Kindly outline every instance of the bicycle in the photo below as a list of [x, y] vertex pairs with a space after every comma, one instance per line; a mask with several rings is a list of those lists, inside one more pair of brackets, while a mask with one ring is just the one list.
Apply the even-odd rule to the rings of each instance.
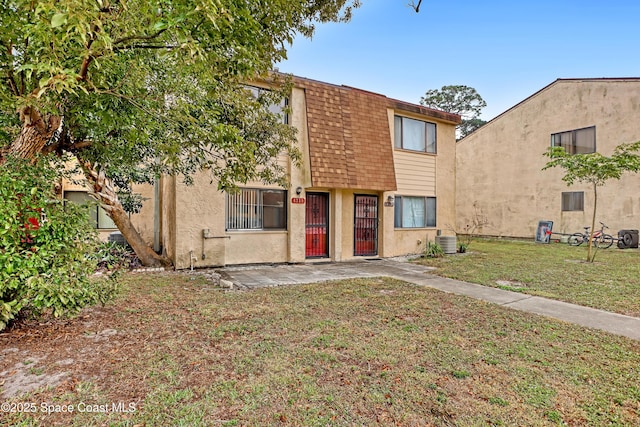
[[[614, 237], [610, 235], [603, 232], [605, 228], [609, 228], [604, 223], [600, 222], [602, 226], [601, 229], [595, 232], [591, 235], [591, 239], [593, 239], [593, 245], [598, 248], [605, 249], [611, 247], [614, 241]], [[591, 227], [582, 227], [585, 229], [584, 233], [575, 233], [570, 236], [567, 243], [571, 246], [580, 246], [582, 243], [587, 242], [590, 237], [589, 231]]]

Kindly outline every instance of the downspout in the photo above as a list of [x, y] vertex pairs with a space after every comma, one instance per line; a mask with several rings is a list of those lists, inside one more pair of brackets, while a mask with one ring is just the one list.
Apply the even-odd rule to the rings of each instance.
[[158, 254], [160, 250], [160, 193], [160, 178], [161, 177], [157, 176], [154, 182], [154, 217], [153, 224], [154, 228], [153, 249]]

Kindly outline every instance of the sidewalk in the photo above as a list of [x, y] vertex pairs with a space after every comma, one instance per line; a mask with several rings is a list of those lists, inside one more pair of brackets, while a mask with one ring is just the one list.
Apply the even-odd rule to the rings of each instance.
[[419, 285], [431, 287], [446, 292], [463, 295], [522, 311], [541, 315], [590, 328], [598, 329], [640, 341], [640, 318], [636, 318], [558, 301], [440, 277], [431, 274], [432, 268], [391, 259], [377, 259], [348, 262], [332, 263], [315, 263], [291, 265], [228, 267], [220, 270], [228, 275], [235, 286], [242, 288], [256, 288], [309, 283], [354, 278], [362, 278], [386, 276]]

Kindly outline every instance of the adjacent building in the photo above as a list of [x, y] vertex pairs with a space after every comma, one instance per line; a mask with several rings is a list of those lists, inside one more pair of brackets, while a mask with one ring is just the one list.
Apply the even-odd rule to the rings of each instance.
[[[533, 238], [539, 221], [553, 221], [553, 231], [559, 233], [583, 232], [583, 226], [590, 225], [594, 200], [592, 188], [586, 184], [576, 184], [569, 187], [561, 180], [564, 172], [560, 169], [542, 170], [548, 160], [544, 155], [550, 145], [563, 146], [570, 153], [598, 152], [606, 156], [611, 155], [616, 146], [640, 140], [640, 78], [599, 78], [595, 79], [559, 79], [534, 94], [489, 122], [475, 132], [458, 142], [456, 157], [456, 209], [458, 230], [475, 229], [475, 233], [483, 235]], [[598, 220], [608, 225], [613, 233], [620, 229], [640, 229], [640, 175], [625, 175], [620, 181], [612, 180], [598, 190]]]

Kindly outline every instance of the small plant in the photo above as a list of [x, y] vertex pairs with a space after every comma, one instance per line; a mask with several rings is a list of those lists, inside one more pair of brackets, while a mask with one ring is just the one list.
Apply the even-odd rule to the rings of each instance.
[[458, 253], [466, 253], [468, 245], [467, 243], [459, 243], [458, 248]]
[[438, 258], [443, 257], [445, 253], [441, 246], [437, 243], [433, 242], [427, 242], [427, 246], [425, 252], [425, 256], [431, 258]]
[[468, 377], [471, 375], [468, 371], [464, 370], [456, 370], [452, 372], [453, 377], [459, 379], [463, 379]]
[[103, 242], [90, 257], [96, 261], [98, 270], [115, 271], [123, 269], [131, 269], [141, 267], [141, 263], [134, 252], [129, 245], [125, 245], [115, 242]]

